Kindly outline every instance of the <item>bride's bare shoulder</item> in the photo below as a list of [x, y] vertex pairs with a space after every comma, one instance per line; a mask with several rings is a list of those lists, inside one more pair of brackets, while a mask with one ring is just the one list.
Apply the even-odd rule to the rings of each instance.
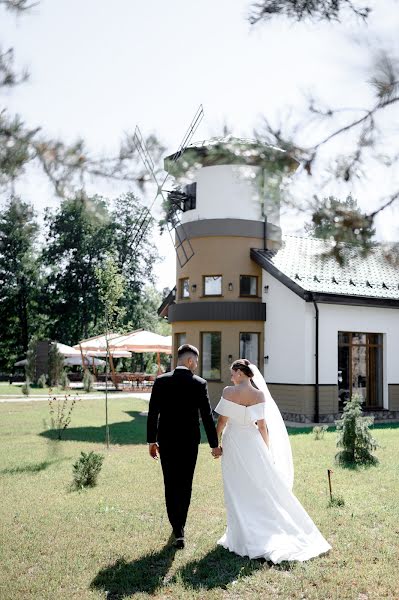
[[232, 399], [233, 392], [234, 388], [233, 386], [227, 386], [223, 388], [222, 396], [226, 399]]
[[264, 393], [260, 390], [255, 390], [257, 398], [257, 402], [259, 403], [264, 402], [266, 401]]

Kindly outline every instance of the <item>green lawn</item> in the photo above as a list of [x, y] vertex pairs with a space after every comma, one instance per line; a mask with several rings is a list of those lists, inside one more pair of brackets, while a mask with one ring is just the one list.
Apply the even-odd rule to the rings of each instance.
[[[291, 437], [296, 469], [295, 493], [334, 548], [328, 555], [301, 564], [293, 563], [272, 567], [232, 555], [214, 544], [225, 527], [220, 462], [211, 459], [207, 445], [201, 446], [186, 534], [188, 543], [185, 550], [176, 553], [168, 546], [169, 526], [165, 512], [160, 464], [149, 459], [145, 442], [145, 417], [139, 414], [148, 406], [143, 400], [115, 399], [110, 400], [110, 415], [112, 446], [108, 452], [104, 446], [103, 403], [96, 400], [78, 403], [64, 441], [55, 442], [42, 423], [49, 420], [47, 402], [0, 404], [0, 480], [2, 494], [0, 506], [0, 599], [5, 600], [26, 600], [154, 598], [239, 600], [243, 599], [366, 600], [399, 598], [399, 458], [399, 429], [394, 427], [374, 428], [374, 434], [383, 446], [377, 453], [381, 465], [369, 469], [345, 470], [334, 466], [335, 432], [328, 432], [323, 440], [315, 441], [311, 433], [298, 432]], [[72, 464], [81, 452], [92, 449], [104, 453], [105, 459], [97, 487], [82, 492], [70, 491]], [[334, 492], [343, 496], [346, 504], [340, 508], [327, 508], [327, 469], [332, 467]]]

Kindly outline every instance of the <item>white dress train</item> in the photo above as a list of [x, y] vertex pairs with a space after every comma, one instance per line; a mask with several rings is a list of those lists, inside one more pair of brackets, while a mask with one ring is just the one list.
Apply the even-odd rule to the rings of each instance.
[[257, 428], [256, 421], [265, 417], [265, 404], [261, 403], [246, 407], [222, 398], [215, 409], [218, 414], [229, 417], [223, 436], [222, 470], [227, 521], [227, 529], [217, 543], [238, 555], [253, 558], [264, 558], [276, 564], [285, 561], [304, 561], [328, 551], [331, 547], [321, 534], [305, 510], [274, 466], [272, 455]]

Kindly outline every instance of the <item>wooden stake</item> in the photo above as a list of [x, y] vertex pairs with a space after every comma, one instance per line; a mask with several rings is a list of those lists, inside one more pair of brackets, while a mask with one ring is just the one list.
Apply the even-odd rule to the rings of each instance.
[[331, 502], [333, 498], [332, 493], [331, 477], [331, 473], [333, 473], [334, 472], [330, 469], [327, 470], [328, 474], [329, 488], [330, 494], [330, 496]]

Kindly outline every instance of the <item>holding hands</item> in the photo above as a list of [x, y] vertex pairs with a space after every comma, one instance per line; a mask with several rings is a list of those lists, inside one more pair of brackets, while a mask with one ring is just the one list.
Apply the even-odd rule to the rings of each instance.
[[223, 451], [221, 446], [217, 446], [219, 447], [212, 448], [211, 452], [212, 456], [216, 459], [216, 458], [220, 458], [222, 455]]

